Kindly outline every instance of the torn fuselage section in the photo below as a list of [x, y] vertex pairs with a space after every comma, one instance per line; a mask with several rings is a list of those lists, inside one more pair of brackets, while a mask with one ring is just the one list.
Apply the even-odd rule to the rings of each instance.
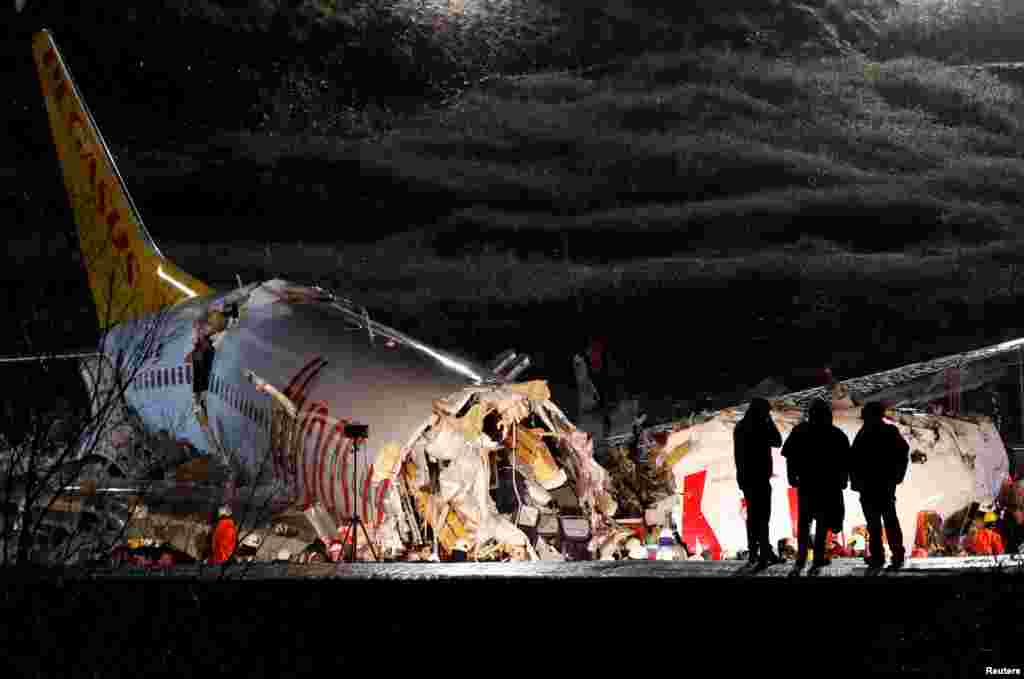
[[616, 510], [607, 474], [594, 460], [591, 436], [576, 429], [551, 401], [546, 383], [539, 381], [522, 384], [470, 387], [434, 403], [433, 414], [394, 459], [392, 470], [394, 501], [386, 504], [386, 519], [378, 527], [376, 541], [384, 547], [400, 545], [405, 559], [451, 558], [458, 552], [477, 560], [587, 559], [613, 534], [620, 531], [611, 519]]

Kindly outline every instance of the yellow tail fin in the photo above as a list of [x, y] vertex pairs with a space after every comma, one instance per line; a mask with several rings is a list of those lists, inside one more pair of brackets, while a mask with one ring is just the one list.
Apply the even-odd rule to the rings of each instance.
[[181, 270], [163, 256], [145, 228], [111, 155], [49, 31], [42, 30], [33, 37], [33, 50], [59, 161], [77, 226], [83, 259], [88, 275], [101, 329], [154, 312], [171, 304], [213, 292], [208, 285]]

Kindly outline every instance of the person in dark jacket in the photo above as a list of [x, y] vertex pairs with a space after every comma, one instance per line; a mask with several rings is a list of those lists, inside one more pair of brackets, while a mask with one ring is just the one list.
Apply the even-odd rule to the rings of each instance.
[[865, 405], [862, 412], [863, 426], [856, 436], [851, 451], [852, 461], [851, 478], [853, 489], [860, 493], [860, 499], [869, 535], [868, 549], [870, 557], [866, 559], [869, 566], [880, 567], [885, 563], [882, 541], [882, 526], [883, 522], [892, 556], [891, 568], [898, 568], [903, 565], [905, 554], [902, 533], [895, 507], [895, 489], [904, 479], [909, 462], [909, 445], [895, 425], [884, 423], [884, 408], [880, 402], [872, 402]]
[[787, 474], [790, 485], [798, 489], [798, 550], [794, 573], [798, 573], [806, 563], [810, 539], [811, 522], [815, 523], [814, 570], [827, 564], [826, 539], [828, 530], [835, 527], [838, 499], [848, 482], [848, 459], [850, 447], [849, 439], [843, 431], [832, 424], [832, 412], [828, 403], [820, 399], [813, 402], [809, 410], [808, 420], [796, 426], [787, 439], [781, 454], [787, 459]]
[[782, 447], [781, 434], [771, 418], [769, 402], [763, 398], [754, 398], [734, 432], [734, 453], [738, 484], [745, 498], [747, 507], [747, 533], [749, 554], [748, 559], [751, 564], [757, 563], [759, 570], [782, 560], [773, 553], [769, 539], [769, 527], [771, 504], [772, 448]]

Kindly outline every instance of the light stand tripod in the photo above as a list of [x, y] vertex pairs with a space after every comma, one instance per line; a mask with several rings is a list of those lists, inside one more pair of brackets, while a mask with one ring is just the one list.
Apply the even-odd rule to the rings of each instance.
[[358, 466], [358, 455], [361, 443], [368, 437], [368, 425], [347, 424], [344, 431], [345, 436], [353, 439], [352, 453], [353, 457], [353, 513], [350, 519], [350, 525], [349, 534], [352, 540], [351, 556], [344, 560], [351, 563], [356, 561], [358, 542], [358, 530], [361, 529], [375, 561], [380, 561], [378, 555], [358, 512], [357, 472]]

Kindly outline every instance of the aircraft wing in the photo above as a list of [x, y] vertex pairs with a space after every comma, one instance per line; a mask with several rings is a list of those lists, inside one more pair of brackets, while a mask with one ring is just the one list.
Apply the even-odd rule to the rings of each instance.
[[58, 354], [25, 355], [15, 356], [0, 356], [0, 365], [5, 364], [39, 362], [55, 360], [63, 360], [89, 358], [96, 358], [102, 354], [94, 350], [82, 350], [73, 352]]
[[[224, 504], [230, 505], [237, 516], [266, 518], [288, 507], [279, 498], [279, 489], [273, 484], [237, 488], [224, 483], [171, 480], [147, 481], [126, 480], [113, 482], [98, 483], [86, 480], [82, 482], [63, 486], [53, 508], [59, 511], [78, 511], [92, 502], [108, 504], [111, 500], [126, 507], [144, 506], [147, 512], [178, 515], [212, 512]], [[11, 492], [5, 494], [9, 502], [19, 502], [25, 497], [25, 482], [12, 483]], [[48, 501], [52, 494], [47, 492], [42, 499]]]

